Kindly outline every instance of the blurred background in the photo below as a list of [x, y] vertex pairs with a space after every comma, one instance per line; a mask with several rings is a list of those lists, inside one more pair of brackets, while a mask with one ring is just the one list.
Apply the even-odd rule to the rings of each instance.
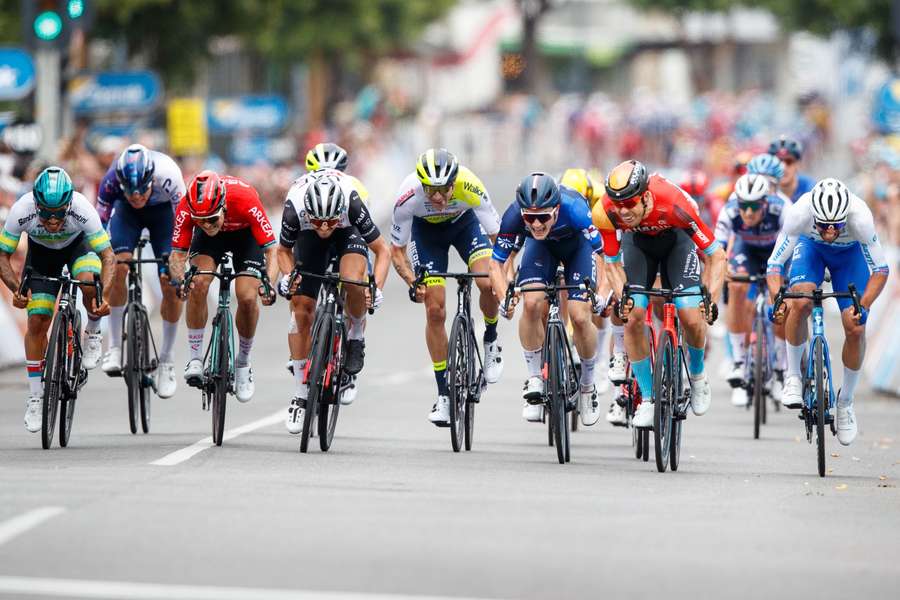
[[[801, 140], [806, 149], [801, 169], [812, 176], [840, 176], [871, 206], [895, 265], [900, 237], [900, 83], [896, 71], [900, 34], [900, 1], [888, 0], [271, 0], [0, 0], [0, 220], [46, 162], [60, 163], [70, 172], [80, 191], [93, 200], [102, 175], [125, 145], [137, 141], [177, 157], [186, 178], [206, 167], [247, 178], [275, 214], [310, 145], [333, 140], [349, 150], [352, 171], [370, 187], [376, 214], [387, 220], [396, 186], [412, 168], [415, 155], [428, 146], [445, 145], [486, 180], [511, 182], [489, 190], [501, 207], [510, 199], [517, 176], [533, 168], [557, 172], [572, 165], [595, 169], [601, 179], [605, 170], [625, 157], [635, 157], [674, 177], [688, 168], [704, 170], [714, 189], [728, 189], [739, 153], [765, 151], [770, 140], [783, 133]], [[868, 360], [876, 389], [900, 392], [900, 343], [891, 342], [900, 322], [889, 319], [871, 341], [882, 360]], [[880, 303], [884, 307], [900, 297], [894, 285]], [[17, 317], [0, 313], [0, 327]]]

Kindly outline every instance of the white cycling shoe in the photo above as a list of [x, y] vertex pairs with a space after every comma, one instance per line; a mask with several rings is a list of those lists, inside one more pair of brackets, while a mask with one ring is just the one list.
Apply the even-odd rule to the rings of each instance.
[[497, 383], [501, 376], [504, 366], [503, 359], [501, 354], [502, 350], [498, 340], [489, 343], [485, 343], [484, 348], [484, 376], [487, 383], [492, 384]]
[[744, 379], [744, 375], [745, 371], [743, 362], [734, 362], [726, 378], [731, 387], [736, 388], [740, 386]]
[[636, 410], [632, 422], [633, 427], [642, 428], [650, 428], [653, 426], [654, 410], [653, 402], [648, 400], [643, 400]]
[[90, 370], [96, 368], [100, 361], [102, 353], [102, 335], [98, 333], [86, 334], [83, 356], [82, 359], [82, 365], [85, 369]]
[[34, 433], [40, 431], [42, 424], [42, 399], [38, 396], [30, 396], [26, 404], [26, 410], [24, 418], [25, 427], [29, 432]]
[[784, 388], [783, 375], [779, 376], [776, 372], [769, 381], [769, 391], [770, 397], [775, 401], [779, 403], [782, 397]]
[[544, 383], [542, 378], [538, 376], [531, 376], [526, 381], [523, 393], [523, 398], [528, 402], [535, 403], [539, 403], [542, 398], [544, 390]]
[[188, 385], [198, 385], [201, 383], [203, 375], [203, 366], [202, 361], [198, 358], [190, 359], [185, 367], [184, 372], [184, 379]]
[[116, 374], [120, 373], [122, 368], [121, 359], [121, 347], [110, 347], [104, 357], [101, 368], [104, 373], [111, 374]]
[[238, 401], [245, 403], [251, 400], [255, 391], [255, 386], [253, 378], [252, 369], [250, 365], [243, 367], [235, 367], [235, 394]]
[[858, 427], [853, 406], [842, 406], [840, 401], [837, 406], [836, 414], [837, 424], [837, 436], [840, 443], [845, 446], [850, 446], [858, 434]]
[[156, 374], [156, 379], [157, 395], [163, 399], [171, 398], [175, 393], [177, 386], [173, 363], [169, 362], [161, 362], [158, 366]]
[[579, 411], [581, 423], [586, 426], [592, 426], [597, 423], [601, 415], [601, 411], [596, 386], [592, 385], [589, 389], [581, 388], [579, 394]]
[[611, 403], [609, 410], [606, 415], [607, 422], [615, 426], [623, 426], [627, 424], [627, 416], [624, 407], [619, 406], [619, 404], [615, 401]]
[[449, 412], [449, 396], [439, 395], [428, 417], [430, 422], [439, 427], [449, 426], [450, 417]]
[[345, 406], [352, 404], [356, 397], [358, 392], [357, 376], [351, 374], [349, 382], [342, 386], [340, 393], [340, 399], [339, 397], [340, 404]]
[[786, 376], [781, 396], [781, 402], [784, 407], [793, 409], [800, 408], [803, 402], [802, 393], [802, 382], [799, 376], [793, 375], [791, 376]]
[[747, 390], [741, 387], [737, 387], [732, 389], [731, 396], [731, 404], [736, 407], [746, 407], [749, 403], [749, 399], [748, 395]]
[[705, 373], [695, 377], [691, 377], [690, 386], [691, 384], [691, 405], [693, 413], [698, 416], [705, 414], [709, 409], [711, 402], [711, 390], [708, 378]]
[[285, 424], [287, 431], [292, 434], [298, 434], [302, 431], [303, 417], [303, 411], [305, 407], [305, 399], [295, 395], [288, 408]]
[[525, 420], [529, 422], [541, 422], [543, 417], [543, 404], [531, 404], [527, 402], [524, 405], [522, 415]]
[[614, 385], [620, 385], [624, 383], [626, 379], [626, 372], [627, 358], [625, 353], [613, 353], [610, 359], [608, 374], [608, 378]]

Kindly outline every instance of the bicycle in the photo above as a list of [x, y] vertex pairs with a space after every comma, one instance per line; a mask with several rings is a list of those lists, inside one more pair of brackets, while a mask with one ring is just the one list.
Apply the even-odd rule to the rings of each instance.
[[570, 421], [566, 414], [576, 408], [576, 399], [579, 392], [579, 381], [575, 366], [574, 353], [566, 331], [565, 325], [560, 316], [559, 303], [559, 291], [583, 290], [588, 293], [592, 306], [597, 304], [589, 277], [581, 283], [576, 285], [562, 285], [552, 284], [525, 287], [509, 285], [502, 307], [504, 313], [508, 312], [508, 308], [513, 295], [517, 293], [544, 293], [549, 304], [549, 312], [545, 330], [542, 374], [544, 382], [544, 390], [540, 400], [531, 403], [542, 403], [550, 416], [550, 431], [548, 435], [555, 446], [559, 463], [564, 464], [570, 461]]
[[[344, 371], [347, 326], [345, 321], [343, 285], [355, 285], [369, 288], [370, 298], [375, 299], [375, 279], [370, 277], [368, 282], [341, 278], [338, 273], [329, 272], [319, 275], [294, 268], [288, 288], [292, 288], [298, 276], [322, 281], [312, 328], [310, 353], [305, 369], [304, 380], [308, 385], [308, 393], [304, 409], [300, 446], [300, 453], [307, 453], [309, 440], [313, 433], [313, 421], [317, 419], [317, 425], [320, 451], [329, 451], [332, 443], [340, 409], [340, 396], [343, 388], [342, 383], [348, 378]], [[367, 311], [372, 314], [375, 309], [370, 306]]]
[[457, 311], [453, 321], [449, 340], [446, 376], [449, 392], [451, 442], [454, 452], [459, 452], [463, 446], [467, 452], [471, 450], [474, 431], [475, 407], [487, 385], [483, 372], [483, 361], [474, 331], [474, 322], [471, 315], [471, 288], [474, 279], [490, 277], [487, 273], [464, 273], [430, 272], [420, 268], [413, 289], [422, 284], [426, 278], [435, 277], [457, 280]]
[[700, 291], [678, 291], [660, 288], [646, 288], [642, 286], [626, 285], [620, 307], [634, 294], [663, 298], [663, 326], [658, 335], [656, 346], [656, 355], [653, 362], [654, 450], [656, 465], [659, 472], [665, 472], [668, 467], [677, 472], [679, 464], [682, 436], [682, 422], [687, 416], [687, 409], [691, 401], [691, 387], [685, 383], [690, 379], [682, 341], [682, 332], [675, 304], [675, 298], [701, 295], [703, 301], [707, 307], [708, 321], [713, 322], [718, 314], [706, 288], [702, 285]]
[[265, 295], [270, 296], [274, 293], [266, 274], [251, 270], [234, 272], [223, 258], [216, 271], [198, 270], [192, 265], [179, 285], [186, 289], [190, 289], [191, 282], [195, 276], [210, 276], [219, 279], [219, 288], [217, 309], [212, 324], [212, 334], [203, 359], [204, 369], [202, 377], [188, 382], [191, 386], [199, 388], [202, 392], [202, 410], [212, 410], [212, 439], [217, 446], [221, 446], [223, 441], [227, 394], [234, 393], [234, 350], [233, 317], [230, 310], [231, 282], [244, 276], [258, 279]]
[[60, 277], [50, 277], [34, 274], [31, 267], [25, 267], [18, 294], [25, 296], [30, 282], [37, 281], [61, 284], [58, 296], [58, 307], [52, 324], [46, 352], [43, 379], [41, 440], [43, 449], [48, 449], [52, 446], [57, 414], [59, 414], [59, 442], [61, 447], [67, 447], [70, 437], [77, 394], [87, 381], [87, 370], [82, 367], [83, 350], [81, 343], [81, 315], [75, 305], [78, 287], [94, 287], [97, 300], [103, 297], [99, 274], [94, 274], [93, 280], [87, 282], [72, 278], [65, 270]]
[[814, 428], [817, 448], [818, 475], [823, 478], [826, 473], [825, 450], [825, 424], [829, 425], [832, 435], [837, 434], [832, 410], [835, 404], [829, 348], [825, 333], [823, 300], [829, 298], [851, 298], [856, 313], [861, 314], [859, 298], [855, 285], [850, 283], [847, 292], [824, 292], [820, 287], [810, 292], [787, 292], [783, 285], [775, 299], [772, 312], [777, 313], [784, 299], [811, 299], [813, 303], [812, 315], [813, 331], [806, 349], [803, 380], [803, 403], [799, 417], [805, 424], [807, 440], [811, 445]]
[[124, 314], [122, 331], [123, 367], [121, 371], [108, 373], [112, 376], [123, 376], [128, 390], [129, 425], [132, 434], [137, 434], [138, 419], [143, 433], [149, 433], [150, 425], [151, 403], [149, 388], [156, 392], [156, 383], [151, 375], [158, 367], [159, 362], [157, 349], [150, 325], [149, 315], [142, 301], [142, 264], [154, 264], [168, 266], [168, 254], [152, 259], [142, 259], [141, 254], [149, 239], [142, 237], [137, 244], [136, 258], [116, 261], [128, 266], [128, 296]]

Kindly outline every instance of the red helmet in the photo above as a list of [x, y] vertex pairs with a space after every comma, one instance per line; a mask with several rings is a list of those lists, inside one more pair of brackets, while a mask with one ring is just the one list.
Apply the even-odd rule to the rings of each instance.
[[708, 184], [708, 179], [705, 173], [702, 171], [694, 169], [686, 172], [683, 177], [679, 185], [682, 189], [690, 195], [696, 197], [703, 196], [707, 190]]
[[225, 184], [217, 174], [210, 170], [204, 170], [197, 174], [190, 183], [187, 191], [189, 211], [193, 217], [205, 218], [216, 214], [225, 206]]

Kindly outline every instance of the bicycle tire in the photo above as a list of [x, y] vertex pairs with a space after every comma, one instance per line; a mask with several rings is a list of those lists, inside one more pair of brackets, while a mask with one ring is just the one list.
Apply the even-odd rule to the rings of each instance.
[[[331, 378], [328, 387], [324, 387], [317, 406], [318, 431], [320, 450], [324, 452], [328, 451], [332, 444], [340, 408], [339, 396], [340, 382], [343, 370], [343, 359], [342, 355], [346, 340], [346, 330], [340, 333], [339, 348], [333, 344], [329, 347], [333, 349], [329, 356], [329, 362], [335, 365], [332, 370]], [[335, 334], [332, 339], [339, 334]], [[339, 357], [339, 361], [334, 359]]]
[[816, 436], [818, 472], [820, 477], [824, 477], [826, 473], [825, 440], [826, 409], [827, 403], [825, 384], [825, 377], [827, 377], [824, 366], [824, 353], [823, 342], [817, 338], [814, 342], [814, 373], [816, 400], [815, 406], [816, 414]]
[[468, 335], [467, 323], [461, 315], [457, 315], [452, 325], [448, 348], [446, 378], [449, 395], [450, 434], [452, 447], [454, 452], [458, 452], [465, 446], [465, 422], [469, 388], [471, 383], [469, 377]]
[[52, 446], [52, 442], [55, 430], [58, 405], [61, 396], [64, 392], [65, 353], [67, 345], [65, 315], [61, 310], [54, 319], [45, 356], [44, 385], [42, 400], [42, 421], [41, 436], [43, 449], [48, 449]]
[[674, 349], [671, 337], [664, 333], [661, 345], [657, 352], [656, 361], [656, 367], [653, 374], [654, 420], [654, 451], [657, 468], [659, 472], [665, 472], [668, 467], [670, 447], [670, 438], [672, 431], [673, 409], [676, 398], [675, 381], [675, 364]]
[[231, 325], [230, 314], [227, 310], [220, 312], [217, 316], [218, 323], [214, 328], [214, 341], [216, 348], [213, 363], [214, 371], [212, 375], [212, 437], [215, 445], [222, 446], [224, 439], [224, 427], [230, 375], [229, 370], [229, 357], [230, 349], [229, 338]]
[[140, 374], [140, 396], [139, 401], [141, 429], [145, 435], [150, 432], [152, 394], [150, 392], [150, 385], [146, 382], [147, 370], [150, 366], [150, 341], [151, 337], [149, 319], [145, 311], [141, 311], [141, 326], [142, 335], [139, 355], [141, 367]]
[[563, 342], [560, 338], [556, 327], [550, 326], [549, 331], [547, 349], [549, 353], [549, 365], [547, 386], [549, 387], [550, 417], [557, 457], [560, 464], [565, 464], [567, 460], [568, 448], [568, 425], [566, 408], [567, 394], [564, 383], [567, 377], [564, 371]]
[[140, 353], [138, 335], [138, 309], [133, 304], [127, 307], [125, 318], [125, 344], [126, 358], [123, 367], [123, 373], [127, 389], [129, 426], [132, 434], [136, 434], [138, 429], [140, 395], [139, 388], [141, 384], [140, 372]]
[[[673, 413], [672, 426], [672, 430], [670, 436], [669, 463], [670, 468], [673, 472], [677, 471], [680, 463], [682, 434], [684, 418], [677, 418]], [[675, 390], [681, 390], [684, 395], [683, 379], [684, 373], [684, 357], [679, 351], [676, 355], [675, 375]], [[686, 409], [686, 403], [684, 408]]]
[[[74, 344], [72, 353], [66, 355], [66, 373], [68, 383], [63, 390], [59, 405], [59, 442], [61, 447], [67, 447], [70, 440], [81, 371], [81, 349]], [[70, 332], [72, 340], [81, 340], [81, 315], [76, 311], [73, 315], [73, 324]]]
[[753, 391], [752, 400], [754, 407], [754, 425], [753, 429], [754, 439], [759, 439], [760, 427], [764, 420], [764, 416], [766, 397], [764, 390], [765, 369], [766, 353], [767, 348], [765, 343], [766, 333], [764, 328], [760, 331], [760, 322], [758, 318], [755, 322], [756, 328], [756, 337], [754, 347]]
[[322, 381], [330, 352], [332, 321], [331, 316], [319, 311], [313, 329], [313, 343], [310, 350], [310, 367], [308, 375], [308, 394], [304, 411], [300, 445], [300, 453], [307, 453], [309, 440], [313, 432], [313, 424], [316, 419]]

